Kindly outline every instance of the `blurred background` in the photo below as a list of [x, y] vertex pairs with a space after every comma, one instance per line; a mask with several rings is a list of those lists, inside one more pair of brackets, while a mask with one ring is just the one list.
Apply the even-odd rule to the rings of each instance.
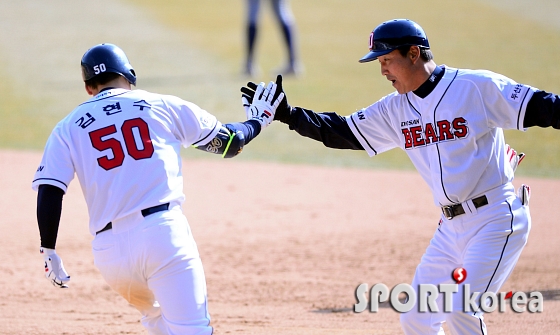
[[[252, 78], [243, 75], [246, 5], [245, 0], [166, 1], [144, 0], [61, 1], [2, 0], [0, 7], [0, 148], [41, 151], [52, 128], [77, 105], [88, 99], [81, 78], [79, 62], [84, 52], [93, 45], [106, 42], [117, 44], [126, 52], [138, 76], [138, 89], [174, 95], [195, 103], [217, 116], [223, 123], [244, 120], [245, 115], [241, 106], [239, 88], [249, 81], [266, 82], [275, 79], [274, 69], [285, 64], [286, 53], [279, 30], [268, 1], [262, 1], [261, 22], [255, 53], [261, 72]], [[297, 50], [306, 72], [296, 77], [287, 77], [284, 85], [290, 104], [320, 111], [335, 111], [344, 116], [367, 106], [394, 90], [381, 75], [378, 62], [359, 64], [357, 60], [367, 52], [369, 33], [381, 22], [395, 18], [409, 18], [419, 23], [426, 31], [437, 63], [455, 67], [491, 70], [546, 91], [560, 93], [560, 73], [558, 66], [560, 51], [560, 3], [556, 0], [433, 0], [421, 1], [399, 0], [385, 1], [363, 0], [290, 0], [296, 24]], [[299, 136], [280, 123], [274, 124], [246, 147], [239, 160], [258, 160], [297, 164], [311, 164], [368, 168], [413, 169], [407, 157], [398, 149], [370, 159], [366, 153], [327, 149], [320, 144]], [[517, 174], [556, 178], [560, 176], [560, 132], [550, 129], [530, 129], [526, 132], [506, 131], [506, 139], [514, 148], [527, 153], [527, 157]], [[191, 159], [220, 159], [196, 150], [184, 150], [184, 157]]]

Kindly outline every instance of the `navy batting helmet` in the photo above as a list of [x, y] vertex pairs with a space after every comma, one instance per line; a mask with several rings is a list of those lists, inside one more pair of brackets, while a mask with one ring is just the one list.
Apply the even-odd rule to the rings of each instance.
[[361, 63], [367, 62], [375, 60], [380, 56], [387, 54], [402, 46], [417, 46], [428, 49], [430, 48], [426, 34], [419, 24], [407, 19], [396, 19], [384, 22], [375, 28], [370, 34], [369, 45], [370, 52], [364, 56], [358, 61]]
[[102, 73], [107, 72], [119, 74], [127, 79], [131, 84], [136, 85], [136, 74], [123, 50], [117, 46], [109, 43], [103, 43], [95, 46], [86, 51], [81, 60], [82, 77], [84, 81], [89, 80]]

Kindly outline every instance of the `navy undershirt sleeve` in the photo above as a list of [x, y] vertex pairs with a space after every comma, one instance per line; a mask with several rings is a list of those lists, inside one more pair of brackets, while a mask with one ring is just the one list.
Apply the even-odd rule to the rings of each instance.
[[37, 218], [41, 241], [41, 247], [54, 249], [56, 244], [57, 236], [61, 214], [62, 208], [62, 202], [64, 191], [61, 189], [55, 186], [43, 184], [39, 186], [37, 200]]
[[223, 125], [232, 132], [240, 131], [243, 133], [245, 140], [245, 145], [247, 144], [261, 132], [261, 126], [259, 122], [255, 120], [248, 120], [243, 122], [230, 123]]
[[316, 113], [310, 110], [299, 107], [295, 107], [291, 109], [289, 117], [279, 121], [289, 124], [289, 129], [294, 130], [303, 136], [322, 142], [326, 147], [340, 149], [365, 150], [349, 127], [345, 118], [333, 112]]
[[523, 126], [526, 128], [534, 126], [545, 127], [552, 127], [556, 129], [560, 129], [560, 99], [557, 95], [543, 91], [536, 91], [533, 95], [528, 103], [525, 115]]

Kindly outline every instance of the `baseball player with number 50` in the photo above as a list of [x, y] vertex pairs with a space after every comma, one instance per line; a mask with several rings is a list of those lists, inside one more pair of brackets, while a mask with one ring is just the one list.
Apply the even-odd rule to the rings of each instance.
[[[558, 96], [515, 81], [502, 75], [483, 70], [459, 69], [435, 64], [426, 33], [417, 23], [402, 18], [381, 23], [370, 34], [369, 51], [359, 62], [379, 61], [381, 72], [396, 90], [371, 105], [344, 117], [332, 112], [318, 113], [299, 107], [290, 107], [285, 96], [276, 111], [275, 119], [287, 124], [299, 134], [321, 142], [329, 148], [364, 150], [372, 157], [396, 147], [404, 150], [431, 190], [436, 206], [441, 207], [441, 215], [433, 237], [418, 266], [411, 285], [417, 290], [419, 284], [454, 284], [451, 274], [455, 268], [462, 267], [468, 272], [467, 279], [459, 287], [460, 292], [454, 296], [461, 297], [464, 284], [470, 284], [470, 292], [497, 292], [512, 272], [527, 241], [531, 224], [528, 202], [528, 188], [523, 185], [516, 194], [512, 183], [515, 168], [523, 156], [517, 154], [506, 145], [502, 129], [517, 129], [523, 131], [532, 126], [560, 128], [560, 100]], [[463, 311], [463, 299], [454, 299], [451, 313], [443, 313], [443, 295], [438, 295], [439, 313], [419, 313], [416, 305], [410, 312], [401, 314], [401, 324], [405, 334], [443, 334], [442, 325], [445, 321], [453, 334], [487, 334], [482, 310]], [[257, 85], [250, 83], [241, 89], [243, 102], [246, 106], [253, 99]], [[282, 76], [277, 77], [278, 92], [282, 92]]]
[[93, 237], [92, 246], [95, 264], [110, 287], [122, 296], [142, 314], [141, 322], [150, 334], [212, 334], [208, 312], [205, 276], [197, 248], [181, 206], [184, 200], [180, 148], [190, 146], [228, 158], [234, 157], [271, 122], [282, 95], [273, 101], [276, 85], [272, 82], [265, 87], [263, 83], [259, 84], [257, 97], [246, 111], [248, 121], [223, 125], [211, 114], [194, 104], [173, 96], [156, 94], [141, 90], [132, 90], [130, 85], [136, 85], [136, 75], [125, 54], [119, 47], [111, 44], [101, 44], [93, 47], [84, 54], [81, 63], [86, 92], [93, 97], [80, 105], [56, 125], [47, 142], [42, 160], [32, 183], [33, 189], [38, 190], [37, 217], [41, 240], [40, 251], [44, 259], [46, 277], [54, 286], [65, 288], [70, 279], [55, 249], [63, 198], [72, 179], [77, 175], [88, 207], [90, 232]]

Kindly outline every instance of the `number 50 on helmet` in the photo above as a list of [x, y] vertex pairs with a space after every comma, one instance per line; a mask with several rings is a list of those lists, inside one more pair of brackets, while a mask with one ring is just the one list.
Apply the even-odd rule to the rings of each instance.
[[116, 73], [126, 78], [132, 85], [136, 85], [136, 76], [135, 72], [123, 50], [114, 44], [104, 43], [90, 48], [83, 56], [81, 60], [82, 77], [85, 82], [103, 73]]

